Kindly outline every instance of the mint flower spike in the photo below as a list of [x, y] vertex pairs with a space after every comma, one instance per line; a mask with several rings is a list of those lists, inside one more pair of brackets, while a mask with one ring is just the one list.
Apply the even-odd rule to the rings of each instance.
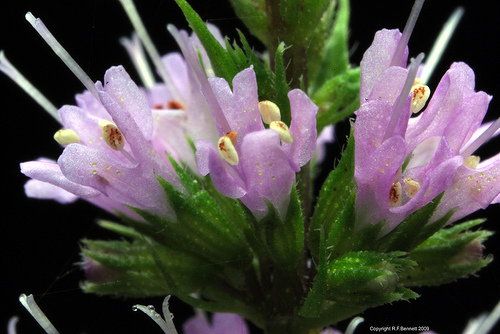
[[19, 296], [20, 303], [24, 306], [40, 325], [48, 334], [59, 334], [59, 333], [39, 307], [36, 303], [33, 297], [31, 294], [27, 296], [23, 294]]
[[[486, 113], [491, 96], [474, 90], [474, 72], [465, 63], [454, 63], [443, 77], [431, 98], [430, 89], [418, 77], [414, 79], [415, 65], [406, 68], [407, 46], [402, 56], [397, 56], [399, 65], [391, 66], [391, 61], [405, 36], [397, 30], [383, 30], [376, 33], [372, 44], [365, 53], [361, 65], [361, 108], [356, 112], [357, 118], [354, 126], [355, 146], [355, 177], [358, 185], [357, 202], [357, 224], [377, 223], [382, 220], [387, 221], [382, 234], [389, 232], [410, 214], [428, 203], [441, 193], [445, 192], [430, 222], [434, 222], [452, 210], [456, 210], [448, 224], [477, 210], [499, 201], [500, 185], [497, 181], [500, 168], [500, 155], [496, 156], [481, 163], [472, 153], [490, 138], [500, 127], [500, 120], [493, 123], [486, 131], [480, 125]], [[410, 118], [411, 114], [421, 111], [420, 115]]]
[[[256, 76], [252, 67], [242, 71], [233, 78], [232, 91], [226, 80], [221, 78], [207, 78], [202, 68], [193, 45], [185, 31], [179, 31], [169, 24], [168, 30], [172, 33], [201, 84], [201, 88], [212, 113], [220, 137], [217, 143], [201, 140], [195, 141], [198, 170], [202, 176], [209, 174], [216, 188], [223, 194], [232, 198], [239, 198], [254, 214], [257, 218], [262, 218], [267, 211], [266, 199], [274, 206], [282, 217], [285, 215], [296, 172], [314, 156], [317, 133], [315, 117], [318, 109], [310, 100], [305, 93], [298, 89], [289, 92], [292, 120], [290, 126], [280, 121], [279, 107], [266, 101], [258, 101]], [[270, 121], [269, 129], [265, 128], [262, 119]], [[267, 116], [268, 108], [273, 110]]]
[[178, 334], [178, 333], [172, 321], [173, 317], [169, 310], [169, 302], [170, 296], [167, 296], [164, 300], [162, 304], [162, 310], [164, 318], [163, 320], [160, 314], [157, 313], [152, 305], [146, 306], [137, 304], [132, 307], [132, 310], [135, 311], [139, 310], [143, 312], [147, 315], [154, 321], [158, 324], [165, 334]]

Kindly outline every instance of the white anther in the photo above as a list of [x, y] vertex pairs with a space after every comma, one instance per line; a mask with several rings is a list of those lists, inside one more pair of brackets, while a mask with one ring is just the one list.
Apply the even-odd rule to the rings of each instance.
[[237, 165], [239, 162], [239, 157], [235, 147], [237, 140], [237, 131], [230, 131], [220, 138], [218, 142], [218, 152], [226, 161], [232, 165]]
[[[113, 150], [120, 151], [123, 149], [125, 143], [124, 138], [121, 132], [118, 128], [117, 126], [110, 122], [109, 123], [102, 126], [102, 134], [103, 138], [109, 147], [113, 149]], [[98, 125], [101, 125], [101, 121], [100, 124]]]
[[430, 95], [430, 90], [428, 86], [422, 84], [420, 79], [416, 79], [414, 84], [411, 89], [411, 93], [413, 93], [413, 97], [411, 103], [411, 109], [412, 113], [418, 113], [425, 105]]
[[406, 188], [405, 193], [408, 197], [412, 198], [417, 194], [421, 187], [420, 183], [417, 181], [411, 178], [405, 178], [404, 181], [406, 185]]
[[293, 137], [289, 130], [288, 126], [284, 123], [280, 121], [274, 121], [270, 123], [270, 128], [274, 130], [279, 133], [280, 139], [284, 142], [289, 143], [293, 143]]
[[72, 143], [79, 143], [80, 139], [78, 135], [74, 130], [70, 129], [61, 129], [54, 134], [54, 138], [59, 144], [64, 146], [68, 145]]
[[400, 183], [401, 182], [393, 182], [393, 184], [391, 187], [389, 195], [389, 204], [391, 207], [395, 207], [400, 206], [402, 198], [402, 187]]
[[480, 157], [479, 156], [471, 155], [465, 160], [464, 164], [469, 167], [472, 168], [476, 168], [478, 165], [480, 161]]
[[265, 124], [269, 124], [274, 121], [279, 121], [281, 120], [281, 116], [279, 107], [273, 102], [271, 101], [266, 100], [264, 101], [259, 102], [258, 106], [262, 119]]

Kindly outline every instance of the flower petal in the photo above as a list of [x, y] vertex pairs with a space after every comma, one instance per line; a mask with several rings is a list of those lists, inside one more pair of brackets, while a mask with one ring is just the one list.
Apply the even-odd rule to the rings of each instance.
[[304, 165], [313, 157], [315, 149], [317, 136], [316, 125], [316, 115], [318, 108], [309, 98], [304, 92], [298, 89], [295, 89], [287, 93], [290, 101], [292, 121], [289, 129], [294, 141], [291, 143], [283, 143], [283, 147], [285, 151], [299, 167]]

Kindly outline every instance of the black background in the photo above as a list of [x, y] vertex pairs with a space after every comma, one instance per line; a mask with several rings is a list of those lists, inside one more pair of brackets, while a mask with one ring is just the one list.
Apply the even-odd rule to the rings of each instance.
[[[0, 329], [14, 315], [19, 315], [18, 334], [43, 332], [19, 303], [18, 296], [22, 293], [33, 293], [39, 304], [61, 333], [161, 333], [155, 324], [143, 315], [131, 312], [131, 305], [138, 303], [160, 305], [162, 298], [124, 300], [85, 294], [78, 289], [78, 282], [84, 278], [75, 263], [79, 261], [79, 240], [83, 238], [114, 238], [99, 229], [93, 222], [98, 218], [110, 218], [107, 214], [82, 201], [64, 206], [54, 202], [27, 199], [22, 189], [26, 179], [19, 171], [18, 162], [33, 160], [41, 156], [56, 159], [62, 150], [51, 138], [60, 126], [5, 76], [0, 74], [2, 130], [2, 162], [1, 278]], [[132, 28], [118, 0], [71, 1], [51, 1], [45, 0], [17, 1], [4, 1], [0, 13], [0, 47], [12, 63], [57, 106], [74, 103], [74, 94], [83, 90], [82, 85], [65, 67], [24, 19], [24, 13], [31, 10], [36, 17], [40, 17], [93, 80], [101, 80], [106, 69], [114, 65], [122, 64], [133, 74], [132, 64], [118, 41], [119, 36], [130, 35]], [[429, 86], [435, 87], [439, 78], [453, 61], [465, 61], [476, 71], [476, 90], [483, 90], [494, 96], [500, 96], [497, 42], [500, 29], [497, 17], [500, 7], [496, 0], [470, 1], [427, 0], [410, 43], [410, 54], [415, 57], [420, 51], [428, 52], [443, 23], [457, 5], [463, 5], [467, 11]], [[474, 277], [436, 288], [415, 289], [423, 296], [411, 303], [401, 302], [364, 312], [365, 322], [356, 333], [370, 333], [370, 326], [427, 326], [439, 333], [460, 333], [469, 318], [493, 308], [500, 299], [500, 265], [497, 260]], [[353, 0], [351, 32], [352, 62], [358, 65], [364, 51], [370, 44], [376, 30], [383, 28], [403, 28], [413, 2], [408, 0], [375, 1]], [[174, 42], [165, 29], [167, 22], [186, 29], [187, 25], [173, 0], [138, 1], [138, 9], [161, 54], [177, 49]], [[226, 1], [193, 1], [193, 6], [204, 19], [221, 27], [223, 34], [235, 37], [235, 26], [245, 31]], [[477, 212], [473, 217], [489, 217], [483, 228], [498, 230], [498, 208]], [[173, 298], [171, 309], [178, 324], [192, 312], [179, 301]], [[498, 234], [486, 242], [485, 253], [500, 254], [499, 239]], [[500, 116], [500, 104], [493, 98], [487, 119], [491, 120]], [[498, 140], [479, 152], [482, 158], [498, 150]], [[338, 150], [341, 144], [334, 144], [330, 150]], [[344, 331], [347, 322], [338, 325]], [[255, 40], [250, 40], [259, 48]]]

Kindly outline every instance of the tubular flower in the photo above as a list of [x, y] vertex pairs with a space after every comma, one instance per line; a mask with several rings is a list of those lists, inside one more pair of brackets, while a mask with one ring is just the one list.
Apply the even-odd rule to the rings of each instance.
[[[127, 210], [121, 205], [127, 205], [148, 210], [158, 215], [173, 217], [162, 188], [156, 178], [160, 176], [180, 188], [180, 184], [174, 171], [164, 158], [159, 155], [164, 152], [156, 152], [151, 142], [153, 135], [153, 125], [152, 114], [145, 95], [134, 83], [122, 67], [111, 67], [105, 74], [104, 85], [98, 81], [95, 86], [101, 103], [89, 91], [77, 96], [77, 106], [63, 106], [58, 112], [65, 131], [70, 131], [69, 139], [59, 142], [66, 146], [57, 163], [45, 160], [27, 162], [21, 164], [21, 171], [31, 178], [57, 186], [72, 194], [90, 201], [110, 211], [119, 210]], [[26, 185], [35, 197], [48, 188], [40, 187], [37, 193], [36, 187], [41, 184], [37, 182]]]
[[[499, 126], [498, 121], [485, 131], [480, 126], [492, 97], [483, 92], [474, 92], [474, 73], [466, 63], [454, 63], [443, 77], [429, 101], [430, 89], [416, 77], [423, 55], [411, 60], [410, 66], [406, 67], [408, 55], [407, 43], [409, 36], [407, 30], [402, 34], [397, 30], [384, 30], [376, 32], [373, 43], [365, 53], [361, 65], [361, 107], [356, 113], [357, 118], [354, 126], [355, 148], [355, 177], [358, 185], [357, 200], [358, 224], [375, 223], [386, 220], [385, 233], [391, 230], [408, 215], [430, 202], [438, 195], [445, 192], [431, 222], [441, 217], [453, 209], [457, 209], [449, 223], [498, 201], [496, 198], [500, 191], [500, 185], [497, 181], [499, 156], [479, 164], [472, 154], [478, 147], [492, 136]], [[422, 113], [414, 118], [410, 116], [423, 109]]]
[[[196, 52], [185, 31], [178, 31], [174, 26], [168, 26], [170, 30], [191, 66], [200, 82], [202, 90], [214, 118], [219, 137], [217, 142], [199, 140], [195, 142], [198, 171], [204, 176], [209, 174], [216, 188], [223, 194], [232, 198], [241, 198], [242, 202], [259, 218], [263, 217], [267, 211], [266, 199], [273, 205], [283, 217], [286, 211], [296, 172], [314, 156], [317, 135], [315, 117], [318, 109], [303, 91], [297, 89], [290, 91], [288, 95], [290, 101], [292, 121], [289, 127], [281, 121], [279, 107], [268, 101], [258, 101], [256, 76], [252, 67], [242, 71], [235, 76], [232, 82], [232, 91], [226, 80], [219, 78], [207, 78], [201, 66]], [[269, 123], [269, 129], [264, 126], [263, 121]]]

